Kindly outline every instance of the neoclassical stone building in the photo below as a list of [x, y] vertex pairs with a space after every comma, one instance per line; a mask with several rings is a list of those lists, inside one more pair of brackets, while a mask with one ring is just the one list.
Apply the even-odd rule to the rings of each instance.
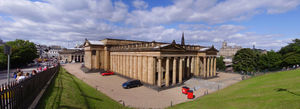
[[131, 40], [109, 39], [105, 39], [98, 41], [92, 41], [86, 40], [84, 44], [85, 58], [85, 67], [89, 69], [99, 69], [110, 70], [120, 75], [135, 79], [139, 79], [144, 83], [152, 85], [156, 85], [160, 87], [164, 86], [167, 87], [171, 85], [179, 84], [193, 76], [205, 78], [208, 78], [216, 76], [216, 56], [218, 51], [213, 47], [207, 47], [195, 45], [185, 45], [183, 35], [181, 44], [176, 44], [174, 40], [172, 43], [152, 42], [139, 41]]
[[59, 52], [59, 57], [60, 61], [65, 63], [78, 62], [84, 62], [84, 52], [83, 48], [73, 48], [71, 49], [64, 49], [60, 51]]

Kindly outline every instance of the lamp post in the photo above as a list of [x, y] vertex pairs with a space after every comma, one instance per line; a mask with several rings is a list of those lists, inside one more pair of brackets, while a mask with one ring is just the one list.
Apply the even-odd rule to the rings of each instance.
[[11, 51], [11, 47], [7, 45], [5, 45], [4, 50], [4, 54], [7, 54], [8, 56], [7, 70], [7, 81], [9, 84], [10, 80], [10, 59]]

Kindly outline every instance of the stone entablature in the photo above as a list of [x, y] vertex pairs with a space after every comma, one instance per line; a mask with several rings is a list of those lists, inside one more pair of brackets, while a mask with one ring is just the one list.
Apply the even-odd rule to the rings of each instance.
[[87, 39], [84, 45], [85, 55], [85, 67], [89, 69], [99, 69], [110, 70], [120, 75], [135, 79], [138, 79], [147, 84], [155, 85], [159, 87], [163, 86], [167, 87], [171, 85], [180, 84], [193, 76], [205, 78], [208, 78], [216, 76], [216, 56], [218, 51], [213, 47], [206, 47], [195, 45], [184, 45], [176, 44], [175, 41], [169, 43], [137, 41], [114, 39], [103, 39], [105, 40], [89, 42]]

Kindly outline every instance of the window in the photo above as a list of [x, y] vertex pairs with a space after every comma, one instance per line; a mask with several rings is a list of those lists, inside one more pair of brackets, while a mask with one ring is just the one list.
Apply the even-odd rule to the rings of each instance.
[[96, 50], [92, 50], [92, 55], [96, 55]]

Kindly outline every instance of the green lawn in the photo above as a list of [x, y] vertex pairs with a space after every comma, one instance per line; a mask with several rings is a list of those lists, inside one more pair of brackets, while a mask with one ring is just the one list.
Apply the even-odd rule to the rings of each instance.
[[110, 98], [104, 94], [98, 91], [85, 83], [74, 76], [68, 73], [65, 69], [61, 68], [60, 71], [54, 80], [45, 93], [40, 102], [39, 109], [45, 109], [43, 108], [50, 109], [64, 108], [71, 109], [115, 109], [126, 108], [128, 107], [123, 107], [122, 105], [115, 101]]
[[179, 104], [169, 108], [188, 109], [300, 109], [300, 70], [285, 71], [276, 73], [268, 74], [256, 77], [246, 80], [240, 82], [224, 89], [200, 98], [194, 101]]

